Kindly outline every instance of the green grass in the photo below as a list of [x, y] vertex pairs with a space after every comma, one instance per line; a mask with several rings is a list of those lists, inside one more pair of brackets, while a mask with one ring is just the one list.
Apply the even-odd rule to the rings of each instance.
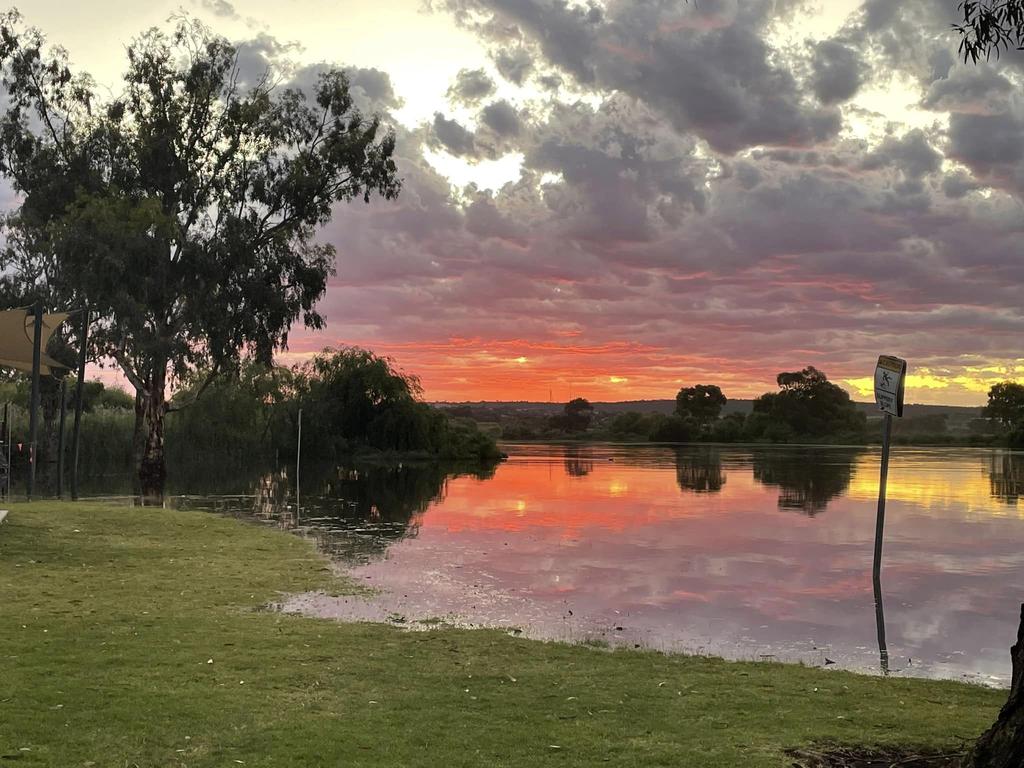
[[788, 766], [782, 749], [824, 742], [954, 747], [991, 723], [1005, 693], [960, 684], [876, 678], [779, 664], [749, 663], [540, 643], [493, 632], [443, 628], [418, 633], [380, 625], [349, 625], [258, 610], [280, 593], [313, 588], [345, 589], [308, 542], [280, 532], [202, 513], [37, 502], [14, 506], [0, 533], [0, 766], [264, 766], [306, 768], [317, 766]]

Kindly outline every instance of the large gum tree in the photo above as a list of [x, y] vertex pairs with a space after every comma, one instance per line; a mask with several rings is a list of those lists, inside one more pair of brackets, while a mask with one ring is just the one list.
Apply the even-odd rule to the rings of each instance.
[[315, 238], [337, 204], [377, 194], [393, 199], [400, 186], [393, 157], [394, 137], [375, 116], [366, 117], [354, 106], [343, 71], [323, 72], [311, 93], [275, 86], [269, 74], [245, 84], [234, 46], [193, 20], [181, 20], [170, 30], [151, 29], [129, 44], [122, 92], [105, 98], [87, 75], [73, 73], [64, 50], [50, 46], [13, 11], [0, 16], [0, 69], [5, 97], [0, 102], [0, 169], [19, 194], [20, 206], [7, 218], [8, 243], [1, 272], [30, 286], [45, 280], [47, 294], [67, 304], [88, 304], [93, 318], [90, 343], [97, 358], [115, 361], [136, 392], [136, 451], [140, 489], [145, 498], [161, 498], [165, 481], [164, 422], [170, 407], [167, 390], [174, 380], [202, 369], [214, 375], [234, 369], [247, 356], [266, 362], [285, 345], [293, 323], [319, 329], [324, 321], [315, 308], [333, 271], [334, 249]]

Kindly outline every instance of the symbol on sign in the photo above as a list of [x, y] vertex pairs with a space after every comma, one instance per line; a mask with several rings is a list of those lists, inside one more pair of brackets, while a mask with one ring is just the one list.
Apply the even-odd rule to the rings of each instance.
[[903, 409], [904, 381], [906, 372], [906, 363], [902, 359], [884, 355], [879, 357], [875, 372], [874, 382], [875, 400], [882, 412], [894, 416], [901, 416]]

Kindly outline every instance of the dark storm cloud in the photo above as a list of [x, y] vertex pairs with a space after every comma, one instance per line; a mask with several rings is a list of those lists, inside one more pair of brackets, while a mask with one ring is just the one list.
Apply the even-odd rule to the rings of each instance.
[[761, 173], [756, 166], [748, 162], [741, 162], [736, 165], [735, 171], [736, 177], [743, 188], [749, 190], [756, 186], [760, 182], [762, 177]]
[[482, 70], [478, 69], [474, 70], [462, 69], [458, 74], [455, 81], [448, 91], [448, 97], [456, 102], [473, 104], [491, 95], [495, 90], [495, 85], [492, 79]]
[[1004, 74], [984, 63], [976, 67], [959, 66], [949, 71], [946, 75], [936, 78], [929, 86], [922, 101], [922, 106], [928, 109], [939, 111], [974, 112], [990, 112], [1005, 109], [1008, 95], [1013, 91], [1013, 86]]
[[[1004, 67], [968, 69], [951, 58], [946, 16], [932, 0], [870, 2], [825, 43], [774, 48], [765, 29], [799, 4], [763, 0], [584, 4], [537, 0], [452, 0], [446, 4], [485, 42], [502, 78], [547, 88], [495, 101], [493, 95], [466, 97], [467, 76], [454, 78], [452, 97], [474, 107], [473, 129], [440, 111], [416, 130], [399, 130], [398, 162], [406, 183], [397, 202], [340, 207], [325, 236], [338, 247], [339, 272], [324, 303], [332, 329], [343, 340], [401, 341], [409, 354], [454, 376], [486, 372], [472, 351], [540, 358], [556, 346], [601, 377], [631, 366], [630, 386], [646, 377], [671, 391], [672, 379], [710, 372], [729, 386], [769, 388], [777, 370], [811, 361], [837, 377], [862, 376], [881, 348], [914, 351], [915, 363], [957, 367], [966, 352], [996, 360], [1019, 358], [1019, 335], [1024, 329], [1019, 293], [1024, 280], [1024, 208], [1015, 196], [1024, 186], [1024, 127], [1015, 96], [1018, 74]], [[473, 162], [518, 153], [523, 159], [519, 176], [492, 190], [454, 189], [421, 155], [424, 144]], [[935, 112], [935, 123], [919, 130], [890, 124], [857, 102], [862, 92], [884, 90], [892, 74], [911, 76], [921, 89], [907, 100]], [[842, 114], [855, 130], [839, 133]], [[621, 349], [642, 343], [644, 355]]]
[[498, 72], [506, 79], [521, 86], [533, 69], [533, 57], [527, 49], [521, 46], [511, 48], [503, 48], [494, 52], [493, 59]]
[[375, 111], [400, 107], [402, 103], [395, 93], [389, 76], [386, 72], [373, 68], [346, 67], [345, 72], [349, 78], [351, 89], [358, 102], [359, 97]]
[[249, 88], [263, 81], [277, 89], [292, 88], [300, 90], [309, 98], [314, 93], [321, 75], [332, 70], [341, 69], [349, 79], [350, 93], [357, 108], [366, 113], [386, 113], [401, 106], [402, 102], [395, 92], [389, 74], [381, 69], [342, 65], [326, 62], [309, 63], [296, 67], [291, 59], [302, 51], [298, 43], [280, 41], [268, 33], [261, 33], [254, 38], [236, 42], [238, 76], [240, 87]]
[[1019, 170], [1019, 165], [1024, 157], [1024, 120], [1009, 113], [993, 114], [953, 113], [950, 118], [949, 135], [949, 156], [963, 163], [978, 175], [998, 179], [1012, 178]]
[[267, 33], [261, 33], [252, 39], [236, 42], [238, 79], [242, 88], [251, 87], [266, 79], [271, 81], [280, 76], [281, 72], [288, 67], [288, 57], [299, 50], [298, 44], [279, 41], [276, 37]]
[[887, 137], [878, 148], [868, 153], [864, 158], [863, 167], [867, 169], [873, 169], [890, 166], [895, 167], [910, 179], [917, 180], [926, 175], [937, 171], [941, 168], [942, 156], [929, 142], [924, 132], [917, 128], [900, 137]]
[[704, 210], [706, 199], [701, 188], [709, 170], [709, 162], [696, 157], [693, 139], [682, 139], [672, 132], [656, 128], [650, 112], [627, 99], [610, 99], [598, 111], [581, 104], [556, 106], [545, 123], [534, 127], [528, 136], [529, 146], [524, 146], [526, 167], [532, 171], [558, 174], [563, 180], [546, 191], [545, 202], [565, 231], [587, 239], [615, 241], [646, 240], [667, 220], [676, 225], [693, 212]]
[[942, 187], [944, 194], [951, 199], [959, 199], [980, 188], [980, 185], [968, 174], [961, 170], [947, 175], [943, 178]]
[[495, 205], [493, 200], [489, 195], [481, 194], [466, 208], [466, 228], [469, 233], [484, 238], [498, 238], [508, 240], [525, 241], [528, 232], [523, 225], [502, 214]]
[[500, 136], [506, 137], [518, 135], [521, 129], [521, 122], [517, 112], [505, 99], [488, 105], [481, 111], [480, 118], [482, 122]]
[[432, 125], [433, 135], [447, 151], [456, 156], [471, 155], [475, 153], [475, 145], [473, 133], [454, 120], [446, 118], [440, 113], [435, 113]]
[[859, 51], [852, 47], [835, 40], [826, 40], [818, 43], [815, 47], [812, 59], [813, 76], [812, 85], [816, 96], [823, 104], [832, 104], [849, 100], [857, 93], [864, 81], [865, 67]]
[[548, 74], [538, 77], [537, 80], [538, 84], [550, 91], [557, 91], [564, 83], [563, 79], [558, 74]]
[[[717, 150], [730, 153], [758, 144], [809, 145], [834, 137], [840, 126], [839, 112], [807, 102], [792, 71], [775, 63], [774, 51], [765, 41], [764, 28], [774, 17], [776, 6], [770, 2], [719, 2], [688, 5], [664, 2], [645, 4], [611, 3], [606, 10], [597, 4], [573, 5], [555, 0], [452, 0], [452, 6], [465, 17], [469, 9], [493, 13], [495, 18], [518, 29], [526, 41], [538, 46], [549, 63], [572, 75], [582, 86], [622, 90], [661, 110], [680, 130], [697, 133]], [[477, 23], [476, 29], [485, 34], [485, 27]]]
[[844, 35], [848, 40], [856, 42], [863, 51], [869, 52], [883, 60], [887, 68], [896, 68], [917, 79], [924, 86], [947, 73], [952, 63], [951, 51], [957, 48], [950, 27], [956, 16], [956, 7], [945, 0], [903, 0], [896, 2], [889, 0], [866, 0], [860, 10], [844, 30]]

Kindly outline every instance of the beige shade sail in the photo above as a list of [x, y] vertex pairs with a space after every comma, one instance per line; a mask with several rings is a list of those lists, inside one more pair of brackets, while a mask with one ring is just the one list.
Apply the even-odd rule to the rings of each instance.
[[[0, 311], [0, 366], [27, 372], [32, 372], [34, 319], [27, 308]], [[43, 315], [41, 341], [41, 349], [45, 350], [51, 336], [64, 321], [69, 317], [71, 313], [52, 313]], [[45, 375], [58, 374], [65, 371], [68, 367], [42, 353], [40, 359], [40, 373]]]

